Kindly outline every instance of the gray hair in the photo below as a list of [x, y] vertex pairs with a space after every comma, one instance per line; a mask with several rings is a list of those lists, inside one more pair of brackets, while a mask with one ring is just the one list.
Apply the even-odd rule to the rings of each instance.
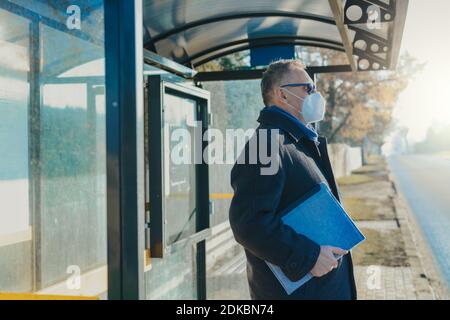
[[265, 105], [268, 106], [272, 97], [271, 94], [273, 89], [281, 84], [280, 82], [288, 75], [289, 75], [291, 71], [300, 69], [305, 71], [306, 67], [305, 64], [300, 60], [289, 60], [281, 59], [270, 64], [267, 69], [263, 74], [261, 82], [261, 91], [263, 99]]

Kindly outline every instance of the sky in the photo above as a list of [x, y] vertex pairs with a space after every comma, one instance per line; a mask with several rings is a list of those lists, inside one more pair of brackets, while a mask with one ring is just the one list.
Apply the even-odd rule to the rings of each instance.
[[413, 143], [424, 139], [429, 126], [438, 126], [450, 125], [450, 0], [410, 0], [402, 44], [401, 53], [408, 52], [422, 62], [427, 62], [424, 70], [415, 76], [407, 87], [401, 94], [394, 110], [394, 118], [399, 126], [409, 127], [408, 140]]

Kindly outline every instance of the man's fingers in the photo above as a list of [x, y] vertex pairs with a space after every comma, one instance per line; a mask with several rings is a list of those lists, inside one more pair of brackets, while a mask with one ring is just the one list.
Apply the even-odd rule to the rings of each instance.
[[325, 274], [331, 271], [336, 268], [337, 268], [338, 264], [337, 260], [332, 258], [331, 258], [329, 259], [328, 259], [322, 263], [321, 264], [321, 268], [324, 274]]
[[331, 265], [337, 262], [337, 259], [332, 255], [334, 254], [330, 254], [326, 256], [325, 257], [326, 260], [325, 260], [328, 265], [330, 265], [331, 263]]
[[331, 251], [336, 254], [340, 255], [344, 255], [348, 253], [348, 251], [337, 247], [331, 247]]
[[349, 252], [338, 247], [328, 246], [323, 246], [321, 249], [321, 253], [317, 262], [313, 270], [313, 276], [320, 277], [330, 272], [338, 267], [338, 261], [336, 257], [337, 255], [341, 256], [346, 254]]

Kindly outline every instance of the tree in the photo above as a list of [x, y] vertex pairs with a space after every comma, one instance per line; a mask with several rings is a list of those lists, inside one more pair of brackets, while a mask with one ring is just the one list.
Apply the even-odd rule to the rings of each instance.
[[[400, 93], [406, 88], [409, 79], [425, 65], [417, 62], [418, 61], [407, 53], [401, 57], [397, 70], [391, 71], [378, 71], [370, 72], [323, 74], [319, 75], [317, 81], [318, 89], [325, 96], [327, 103], [327, 109], [324, 120], [320, 124], [319, 129], [320, 133], [328, 138], [330, 142], [340, 142], [359, 146], [363, 145], [363, 141], [368, 141], [380, 149], [387, 134], [393, 129], [392, 118], [392, 112]], [[319, 48], [301, 47], [297, 46], [296, 51], [296, 57], [302, 60], [307, 66], [328, 65], [341, 65], [347, 63], [347, 58], [345, 54], [331, 50]], [[255, 86], [247, 86], [240, 82], [226, 84], [227, 94], [232, 96], [228, 104], [233, 124], [248, 123], [242, 113], [242, 108], [238, 108], [231, 102], [237, 100], [241, 101], [245, 90], [251, 91], [244, 101], [251, 102], [247, 107], [260, 109], [259, 102], [249, 96], [259, 94], [255, 92]], [[249, 50], [229, 55], [210, 62], [197, 68], [198, 71], [215, 71], [248, 68]], [[233, 100], [233, 95], [240, 98]]]
[[332, 142], [341, 142], [353, 145], [362, 145], [364, 140], [368, 140], [380, 149], [386, 136], [393, 127], [392, 122], [392, 112], [400, 93], [406, 88], [409, 79], [418, 71], [422, 69], [424, 65], [418, 63], [416, 59], [406, 53], [401, 58], [398, 68], [393, 71], [385, 71], [332, 74], [325, 74], [318, 77], [318, 89], [325, 94], [327, 102], [327, 110], [324, 121], [320, 123], [320, 132]]
[[450, 149], [450, 125], [442, 127], [434, 127], [432, 126], [428, 129], [426, 137], [423, 141], [415, 144], [414, 148], [416, 153], [430, 153], [446, 151], [447, 153]]

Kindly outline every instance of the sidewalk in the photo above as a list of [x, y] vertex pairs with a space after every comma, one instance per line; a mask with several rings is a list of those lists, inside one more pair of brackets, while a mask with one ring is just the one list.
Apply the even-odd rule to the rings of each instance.
[[352, 251], [355, 268], [355, 274], [358, 290], [358, 299], [364, 300], [381, 299], [448, 299], [448, 293], [446, 287], [442, 283], [436, 266], [418, 227], [402, 196], [397, 192], [394, 181], [384, 159], [372, 157], [367, 165], [353, 172], [351, 176], [340, 178], [338, 182], [345, 207], [353, 219], [366, 237], [366, 241]]

